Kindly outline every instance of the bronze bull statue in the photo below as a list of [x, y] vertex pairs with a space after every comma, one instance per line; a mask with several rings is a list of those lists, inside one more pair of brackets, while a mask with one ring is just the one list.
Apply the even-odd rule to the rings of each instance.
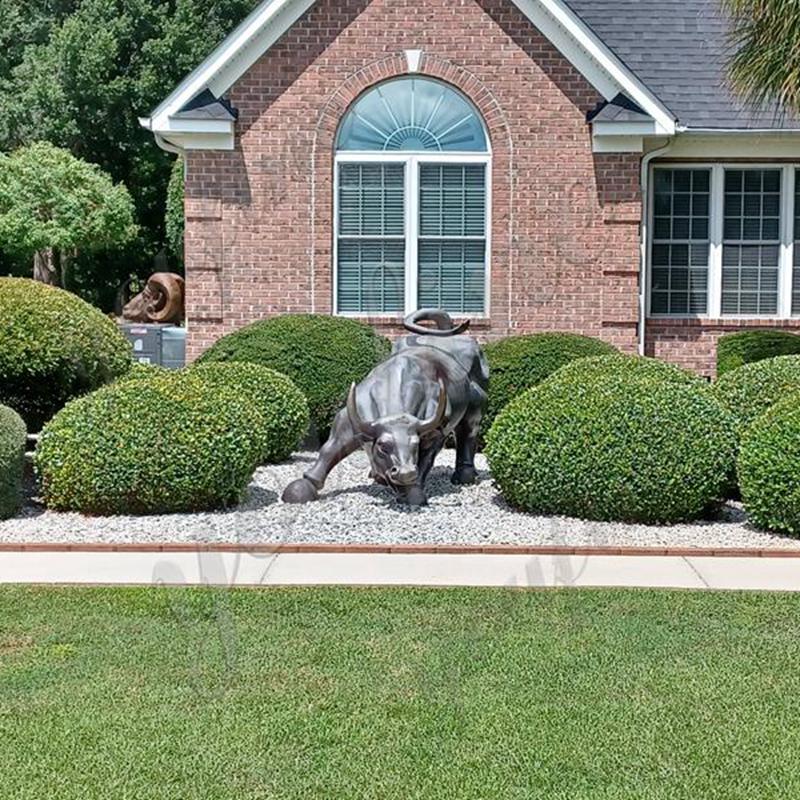
[[[367, 452], [371, 466], [371, 477], [396, 491], [401, 501], [415, 507], [426, 504], [425, 483], [436, 458], [449, 434], [455, 433], [456, 465], [451, 481], [455, 484], [469, 484], [477, 480], [474, 459], [488, 382], [488, 365], [478, 344], [472, 337], [460, 335], [468, 329], [469, 321], [455, 327], [445, 311], [428, 309], [419, 311], [407, 318], [403, 326], [413, 334], [399, 339], [388, 358], [373, 369], [361, 383], [352, 385], [345, 407], [336, 415], [330, 435], [313, 466], [284, 490], [283, 501], [289, 503], [304, 503], [317, 499], [328, 475], [337, 463], [361, 447]], [[432, 321], [437, 328], [422, 327], [421, 321]]]
[[154, 273], [148, 280], [144, 290], [129, 300], [122, 310], [122, 315], [124, 319], [131, 322], [146, 323], [168, 323], [179, 324], [184, 320], [185, 298], [185, 283], [182, 277], [173, 273]]

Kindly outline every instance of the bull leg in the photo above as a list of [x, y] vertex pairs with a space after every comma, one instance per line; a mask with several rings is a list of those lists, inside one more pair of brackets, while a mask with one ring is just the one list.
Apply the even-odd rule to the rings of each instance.
[[458, 485], [467, 485], [475, 483], [477, 479], [477, 473], [474, 462], [483, 406], [481, 402], [471, 406], [462, 420], [457, 427], [455, 432], [456, 440], [456, 466], [451, 479], [452, 483]]
[[424, 487], [437, 456], [444, 444], [445, 438], [441, 432], [437, 432], [430, 442], [420, 446], [420, 451], [418, 463], [418, 477], [416, 483], [402, 492], [399, 497], [400, 502], [406, 503], [412, 507], [427, 506], [428, 500]]
[[345, 408], [337, 413], [331, 433], [328, 439], [321, 449], [317, 459], [310, 469], [305, 472], [303, 477], [294, 481], [285, 488], [282, 498], [283, 502], [290, 503], [305, 503], [319, 499], [319, 492], [323, 487], [328, 475], [338, 463], [358, 449], [360, 445], [360, 441], [353, 431]]
[[445, 438], [442, 433], [437, 431], [433, 440], [424, 447], [420, 447], [422, 451], [419, 460], [419, 484], [424, 487], [435, 460], [444, 445]]

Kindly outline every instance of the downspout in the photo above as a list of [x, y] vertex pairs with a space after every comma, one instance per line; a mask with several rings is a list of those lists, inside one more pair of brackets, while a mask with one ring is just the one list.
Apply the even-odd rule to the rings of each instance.
[[638, 351], [641, 356], [645, 356], [646, 336], [647, 304], [647, 276], [649, 224], [649, 169], [651, 161], [655, 158], [664, 154], [672, 148], [673, 139], [669, 138], [666, 144], [659, 148], [648, 153], [642, 158], [640, 183], [642, 198], [642, 215], [640, 242], [639, 315], [640, 313]]

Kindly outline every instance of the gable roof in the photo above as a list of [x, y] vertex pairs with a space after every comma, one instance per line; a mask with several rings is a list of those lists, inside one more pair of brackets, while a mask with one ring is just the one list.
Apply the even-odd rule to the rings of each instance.
[[728, 35], [730, 26], [718, 0], [566, 0], [567, 4], [639, 79], [673, 112], [681, 126], [706, 129], [800, 129], [800, 117], [781, 113], [777, 105], [761, 109], [750, 108], [727, 84], [726, 61], [731, 52]]
[[[800, 118], [778, 114], [776, 108], [757, 111], [749, 108], [727, 88], [725, 80], [728, 24], [720, 11], [719, 0], [511, 0], [581, 73], [607, 102], [590, 119], [595, 135], [669, 135], [686, 128], [729, 130], [800, 130]], [[187, 148], [232, 149], [235, 118], [232, 110], [218, 99], [314, 4], [315, 0], [265, 0], [146, 118], [139, 120], [160, 141]]]
[[[201, 127], [202, 120], [179, 118], [201, 93], [208, 92], [216, 99], [222, 96], [313, 4], [315, 0], [264, 0], [148, 117], [140, 120], [142, 125], [155, 133], [160, 144], [165, 139], [179, 146], [207, 146], [212, 136], [216, 146], [230, 149], [233, 145], [231, 120], [214, 120], [216, 127], [206, 130]], [[587, 79], [609, 101], [622, 91], [650, 116], [658, 132], [672, 134], [675, 129], [674, 117], [653, 93], [562, 0], [512, 0], [522, 12]], [[230, 125], [229, 129], [220, 128], [220, 123]]]

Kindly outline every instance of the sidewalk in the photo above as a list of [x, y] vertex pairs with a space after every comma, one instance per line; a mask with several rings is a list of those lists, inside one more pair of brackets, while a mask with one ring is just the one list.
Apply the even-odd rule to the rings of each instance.
[[241, 586], [332, 585], [487, 586], [530, 587], [644, 587], [698, 589], [736, 589], [782, 591], [800, 591], [800, 557], [781, 558], [686, 556], [480, 554], [440, 554], [293, 552], [270, 553], [201, 551], [155, 552], [59, 552], [36, 550], [28, 552], [0, 552], [0, 583], [115, 585], [196, 585]]

